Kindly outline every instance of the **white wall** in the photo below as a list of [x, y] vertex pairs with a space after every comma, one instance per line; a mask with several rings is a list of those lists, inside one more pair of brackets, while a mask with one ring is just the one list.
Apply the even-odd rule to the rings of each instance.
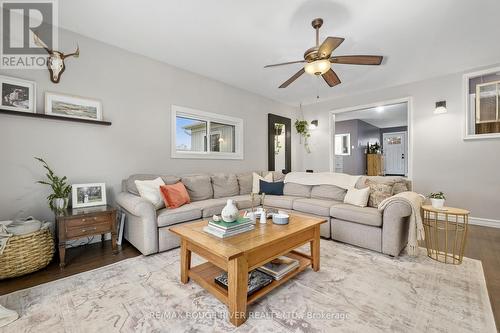
[[[463, 140], [465, 122], [462, 81], [463, 72], [377, 91], [326, 101], [303, 108], [306, 120], [319, 119], [319, 128], [312, 131], [310, 140], [311, 154], [303, 154], [303, 167], [317, 171], [329, 171], [329, 124], [328, 117], [329, 111], [342, 108], [411, 96], [413, 103], [412, 135], [413, 139], [413, 172], [414, 190], [424, 194], [440, 190], [444, 191], [448, 199], [447, 204], [470, 209], [472, 217], [500, 220], [500, 139], [467, 141]], [[434, 115], [435, 101], [447, 100], [448, 114]]]
[[[106, 182], [108, 189], [108, 201], [112, 203], [122, 179], [133, 173], [151, 173], [178, 174], [223, 171], [232, 172], [267, 169], [267, 113], [274, 113], [296, 119], [296, 109], [198, 75], [71, 33], [62, 31], [60, 35], [60, 48], [65, 51], [72, 51], [78, 41], [81, 51], [80, 59], [68, 58], [65, 63], [67, 67], [59, 84], [51, 84], [46, 70], [36, 70], [0, 71], [1, 75], [9, 75], [36, 81], [38, 85], [37, 102], [39, 112], [43, 112], [44, 91], [52, 91], [100, 99], [103, 104], [104, 119], [114, 122], [111, 127], [4, 115], [0, 115], [0, 219], [10, 219], [18, 215], [33, 215], [39, 218], [47, 219], [52, 217], [45, 201], [48, 189], [34, 182], [44, 176], [43, 170], [33, 156], [43, 156], [59, 175], [66, 175], [71, 183]], [[186, 160], [170, 158], [170, 108], [172, 104], [243, 118], [245, 130], [244, 160]], [[292, 150], [292, 164], [294, 169], [300, 168], [301, 158]], [[295, 135], [293, 147], [299, 149], [298, 142]]]

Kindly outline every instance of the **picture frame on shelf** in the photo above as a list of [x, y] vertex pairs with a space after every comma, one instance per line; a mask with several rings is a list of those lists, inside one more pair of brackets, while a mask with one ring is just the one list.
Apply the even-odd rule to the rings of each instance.
[[102, 121], [102, 105], [101, 101], [84, 97], [50, 92], [45, 92], [45, 114], [56, 116], [82, 119]]
[[0, 75], [0, 95], [1, 93], [0, 109], [12, 111], [31, 113], [36, 113], [36, 82], [2, 75]]
[[77, 208], [107, 205], [106, 194], [106, 188], [105, 183], [90, 183], [86, 184], [72, 184], [72, 208]]

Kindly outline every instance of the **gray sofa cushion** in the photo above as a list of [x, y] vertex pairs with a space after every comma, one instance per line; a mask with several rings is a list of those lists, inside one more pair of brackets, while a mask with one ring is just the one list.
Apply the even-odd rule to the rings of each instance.
[[344, 189], [334, 185], [316, 185], [318, 186], [313, 186], [311, 192], [311, 198], [322, 199], [326, 199], [339, 201], [343, 202], [345, 196], [347, 192], [348, 191]]
[[359, 207], [347, 204], [340, 204], [331, 207], [330, 211], [330, 215], [335, 218], [342, 220], [378, 227], [382, 226], [382, 212], [375, 208], [371, 207]]
[[304, 185], [296, 183], [285, 183], [283, 191], [284, 195], [293, 196], [304, 197], [308, 198], [311, 196], [311, 192], [312, 186], [308, 185]]
[[293, 210], [323, 216], [330, 216], [330, 208], [334, 205], [340, 204], [340, 201], [329, 200], [315, 199], [305, 198], [301, 198], [293, 201]]
[[208, 175], [187, 175], [189, 176], [184, 176], [180, 179], [185, 186], [192, 202], [209, 199], [213, 198], [213, 189], [211, 179]]
[[273, 182], [284, 181], [285, 177], [285, 173], [284, 175], [281, 171], [272, 171], [273, 177]]
[[[226, 204], [228, 199], [233, 199], [238, 209], [246, 209], [251, 207], [251, 199], [250, 195], [238, 195], [236, 196], [213, 199], [204, 200], [193, 203], [196, 207], [199, 207], [202, 211], [202, 217], [205, 218], [221, 214], [222, 210]], [[255, 199], [254, 205], [257, 206], [261, 203], [257, 196]]]
[[213, 197], [216, 198], [230, 197], [231, 196], [239, 195], [239, 190], [238, 181], [236, 175], [232, 174], [220, 173], [216, 173], [211, 176], [212, 183], [213, 187]]
[[249, 194], [252, 192], [253, 180], [253, 176], [252, 172], [249, 172], [245, 173], [241, 173], [236, 175], [239, 187], [239, 194], [241, 195], [245, 194]]
[[136, 186], [135, 181], [136, 180], [153, 180], [159, 177], [161, 177], [166, 185], [171, 185], [176, 183], [180, 181], [180, 178], [176, 176], [165, 175], [149, 174], [134, 174], [127, 178], [125, 182], [126, 189], [128, 192], [139, 196], [140, 195]]
[[159, 210], [157, 213], [158, 227], [162, 227], [171, 225], [176, 224], [182, 222], [198, 219], [202, 217], [202, 211], [200, 207], [195, 204], [188, 204], [182, 206], [178, 208], [172, 209], [167, 208]]
[[300, 199], [300, 197], [294, 196], [288, 196], [286, 195], [282, 196], [270, 195], [266, 195], [264, 200], [264, 204], [266, 207], [269, 206], [277, 208], [288, 209], [292, 209], [294, 200]]

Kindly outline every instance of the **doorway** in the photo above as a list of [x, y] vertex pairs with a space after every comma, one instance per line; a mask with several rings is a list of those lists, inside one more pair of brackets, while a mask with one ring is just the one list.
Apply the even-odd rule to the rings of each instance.
[[366, 105], [335, 110], [330, 112], [330, 171], [355, 175], [388, 175], [411, 176], [411, 129], [410, 125], [411, 113], [411, 98], [404, 98], [398, 100], [394, 100]]

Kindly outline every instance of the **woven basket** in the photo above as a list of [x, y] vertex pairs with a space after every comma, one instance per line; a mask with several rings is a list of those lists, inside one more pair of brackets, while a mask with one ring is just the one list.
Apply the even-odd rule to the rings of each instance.
[[52, 259], [54, 252], [54, 242], [49, 229], [43, 229], [36, 232], [19, 236], [13, 236], [9, 238], [2, 255], [0, 255], [0, 280], [24, 275], [38, 270], [47, 266]]

